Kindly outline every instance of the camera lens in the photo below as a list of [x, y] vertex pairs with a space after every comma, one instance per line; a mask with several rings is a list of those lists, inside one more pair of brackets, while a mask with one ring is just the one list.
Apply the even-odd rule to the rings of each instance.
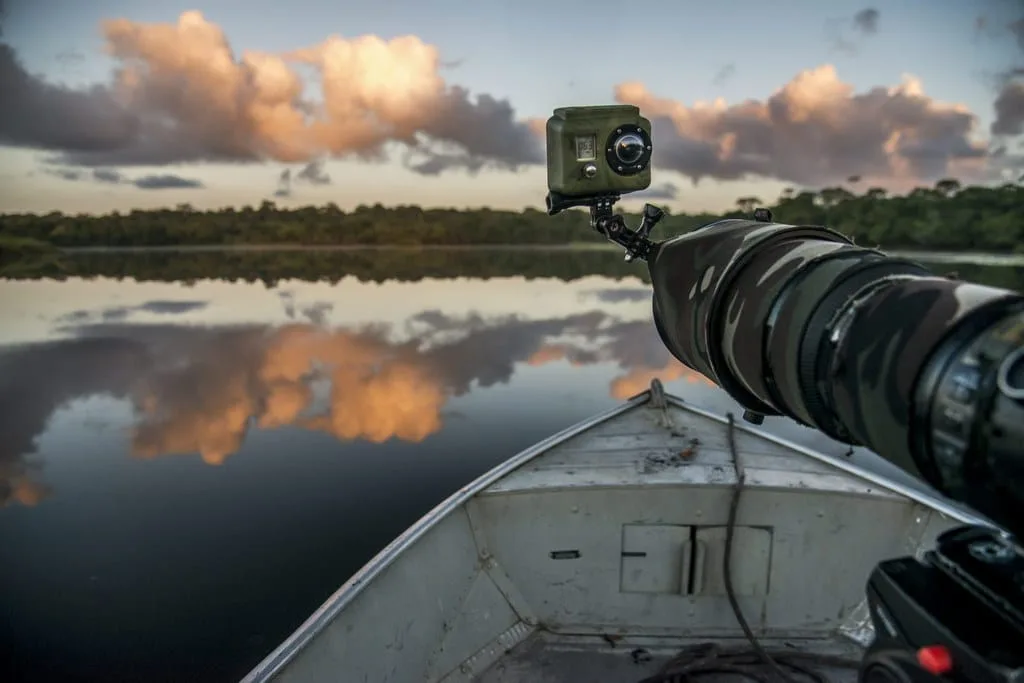
[[633, 133], [629, 133], [621, 136], [614, 141], [614, 152], [617, 159], [624, 164], [631, 165], [637, 163], [643, 156], [645, 151], [644, 142], [639, 135]]

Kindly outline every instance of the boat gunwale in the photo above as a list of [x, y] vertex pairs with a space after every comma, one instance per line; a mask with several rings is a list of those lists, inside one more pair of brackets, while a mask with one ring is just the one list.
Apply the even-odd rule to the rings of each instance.
[[[551, 435], [514, 455], [460, 488], [427, 512], [374, 556], [333, 593], [297, 628], [242, 679], [239, 683], [261, 683], [269, 680], [326, 627], [375, 578], [392, 564], [404, 551], [455, 510], [507, 474], [585, 431], [651, 401], [651, 390], [645, 391], [614, 407], [594, 415]], [[835, 467], [847, 473], [914, 501], [962, 523], [993, 526], [991, 522], [970, 513], [929, 492], [890, 479], [855, 464], [735, 421], [734, 428]], [[696, 406], [666, 391], [663, 396], [668, 404], [723, 425], [729, 425], [728, 417]]]
[[[879, 486], [891, 492], [905, 497], [964, 524], [980, 525], [998, 528], [993, 522], [955, 505], [936, 494], [889, 478], [883, 475], [839, 457], [816, 450], [782, 437], [749, 427], [736, 421], [733, 427], [739, 431], [764, 439], [808, 457], [833, 466], [849, 474]], [[681, 398], [666, 393], [665, 398], [670, 404], [724, 425], [728, 425], [728, 418], [686, 402]]]

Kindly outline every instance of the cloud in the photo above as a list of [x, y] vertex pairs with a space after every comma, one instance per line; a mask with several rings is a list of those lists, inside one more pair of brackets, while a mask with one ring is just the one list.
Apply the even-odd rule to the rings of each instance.
[[660, 184], [651, 186], [644, 190], [629, 194], [626, 199], [673, 200], [678, 198], [680, 193], [680, 188], [675, 184], [671, 182], [665, 182]]
[[718, 70], [713, 79], [713, 83], [716, 85], [722, 85], [729, 81], [736, 73], [736, 67], [735, 63], [728, 63]]
[[[190, 326], [125, 324], [122, 309], [77, 312], [64, 318], [61, 329], [70, 339], [0, 351], [0, 428], [6, 437], [0, 444], [0, 502], [34, 503], [47, 492], [31, 454], [52, 413], [68, 401], [102, 393], [131, 402], [136, 420], [130, 432], [132, 454], [143, 459], [175, 454], [199, 454], [206, 463], [218, 465], [240, 449], [250, 430], [290, 426], [322, 431], [341, 439], [421, 441], [442, 428], [447, 400], [475, 389], [509, 382], [519, 362], [539, 365], [564, 360], [580, 366], [606, 362], [622, 369], [608, 388], [613, 397], [624, 398], [655, 375], [708, 383], [670, 357], [649, 322], [621, 323], [600, 310], [541, 320], [449, 316], [428, 310], [409, 321], [416, 330], [407, 341], [395, 341], [388, 326], [331, 330], [322, 325], [331, 304], [304, 306], [302, 316], [319, 319], [316, 324], [294, 323], [275, 328], [260, 326], [208, 328]], [[204, 302], [154, 301], [125, 309], [170, 313], [194, 309]], [[313, 383], [330, 386], [325, 400], [314, 395]], [[294, 305], [291, 295], [281, 299]]]
[[834, 50], [852, 55], [856, 54], [866, 37], [877, 33], [880, 16], [880, 12], [873, 8], [864, 8], [851, 17], [840, 19], [832, 19], [826, 20], [825, 27], [826, 34]]
[[988, 32], [989, 21], [987, 16], [983, 14], [979, 14], [975, 16], [973, 24], [973, 33], [974, 40], [977, 41]]
[[443, 159], [444, 170], [460, 167], [472, 173], [485, 166], [511, 170], [527, 165], [543, 162], [544, 158], [541, 143], [531, 122], [517, 122], [511, 103], [485, 94], [477, 95], [475, 101], [467, 90], [457, 86], [449, 89], [431, 120], [423, 126], [423, 135], [418, 136], [419, 143], [413, 147], [414, 154], [424, 158], [422, 162], [409, 164], [411, 170], [427, 173], [433, 160]]
[[321, 159], [316, 159], [307, 164], [294, 173], [291, 168], [285, 168], [279, 174], [277, 180], [277, 188], [272, 195], [277, 198], [289, 198], [294, 196], [294, 184], [303, 183], [320, 186], [332, 184], [331, 178], [324, 168], [325, 161]]
[[111, 169], [97, 168], [92, 171], [93, 179], [99, 182], [116, 184], [125, 182], [125, 177], [119, 172]]
[[991, 126], [992, 133], [996, 135], [1019, 135], [1024, 133], [1024, 82], [1015, 80], [1006, 84], [999, 93], [994, 103], [996, 117]]
[[150, 190], [167, 189], [191, 189], [205, 187], [200, 180], [184, 178], [176, 175], [168, 174], [142, 176], [130, 182], [140, 189]]
[[648, 288], [610, 288], [608, 289], [591, 290], [583, 293], [584, 297], [592, 297], [604, 303], [639, 302], [652, 300], [652, 291]]
[[98, 183], [111, 184], [131, 185], [139, 189], [146, 190], [173, 189], [188, 189], [203, 188], [204, 184], [199, 180], [186, 178], [171, 174], [164, 174], [148, 175], [135, 178], [129, 178], [117, 170], [106, 168], [95, 168], [88, 172], [76, 168], [45, 167], [43, 172], [69, 181], [90, 180]]
[[[273, 192], [276, 197], [293, 197], [295, 183], [327, 184], [326, 162], [336, 157], [381, 161], [397, 146], [399, 160], [415, 174], [438, 175], [455, 170], [471, 174], [494, 168], [514, 170], [543, 161], [543, 119], [520, 119], [509, 102], [486, 93], [476, 94], [445, 80], [445, 67], [437, 48], [412, 35], [386, 40], [374, 36], [332, 37], [312, 46], [276, 53], [246, 51], [236, 55], [221, 28], [195, 11], [183, 13], [174, 23], [150, 24], [117, 19], [103, 23], [103, 33], [115, 67], [113, 79], [86, 90], [54, 85], [26, 72], [9, 46], [0, 44], [0, 88], [8, 95], [0, 112], [0, 143], [52, 151], [52, 160], [63, 166], [119, 167], [208, 161], [265, 162], [299, 165]], [[855, 92], [828, 64], [804, 71], [766, 100], [688, 106], [653, 96], [639, 83], [622, 83], [616, 89], [618, 99], [639, 104], [656, 120], [656, 163], [696, 179], [762, 177], [813, 185], [836, 182], [854, 173], [893, 189], [954, 174], [966, 182], [992, 178], [986, 141], [974, 139], [977, 118], [963, 106], [940, 103], [926, 96], [911, 76], [900, 85]], [[997, 116], [990, 133], [996, 136], [1013, 135], [1024, 123], [1019, 80], [1007, 78], [995, 102]], [[880, 30], [879, 10], [867, 8], [833, 23], [850, 46]], [[149, 177], [132, 182], [142, 189], [200, 186], [198, 181], [166, 178], [164, 183]], [[714, 76], [719, 84], [731, 76], [735, 66], [729, 63]], [[1024, 44], [1024, 20], [1008, 28]]]
[[1000, 86], [994, 102], [995, 117], [990, 128], [992, 134], [996, 136], [1014, 136], [1024, 134], [1024, 16], [1017, 20], [1008, 24], [1006, 28], [1013, 35], [1022, 54], [1017, 63], [1000, 74], [999, 80]]
[[[414, 348], [391, 344], [373, 332], [329, 331], [295, 324], [269, 333], [259, 331], [235, 333], [232, 344], [214, 332], [212, 342], [191, 347], [186, 355], [178, 355], [173, 365], [165, 363], [142, 378], [134, 396], [142, 416], [133, 433], [133, 453], [145, 458], [178, 453], [199, 453], [208, 464], [219, 464], [239, 450], [251, 425], [272, 428], [293, 424], [330, 433], [341, 439], [363, 439], [377, 443], [394, 438], [416, 442], [424, 439], [441, 428], [441, 410], [446, 399], [444, 387], [429, 365], [420, 361]], [[330, 396], [326, 406], [315, 406], [310, 379], [316, 375], [330, 382]]]
[[139, 120], [116, 101], [110, 89], [105, 87], [77, 90], [47, 83], [28, 74], [18, 61], [11, 47], [0, 42], [0, 89], [4, 94], [4, 104], [0, 109], [0, 143], [8, 145], [60, 151], [69, 156], [80, 154], [100, 154], [107, 150], [123, 148], [131, 144], [138, 134]]
[[5, 436], [0, 442], [0, 506], [16, 502], [27, 505], [36, 504], [50, 493], [49, 487], [41, 481], [41, 463], [32, 457], [36, 450], [35, 439], [45, 428], [52, 413], [65, 403], [80, 397], [99, 394], [125, 397], [132, 383], [145, 372], [149, 364], [144, 346], [133, 340], [121, 338], [94, 338], [6, 348], [0, 355], [0, 432]]
[[317, 302], [302, 309], [301, 313], [305, 317], [312, 323], [317, 326], [322, 327], [326, 326], [327, 322], [328, 314], [332, 312], [334, 308], [334, 304], [327, 302]]
[[130, 308], [133, 311], [143, 311], [157, 314], [172, 315], [176, 315], [205, 309], [210, 303], [206, 301], [194, 300], [151, 300]]
[[1020, 50], [1024, 51], [1024, 16], [1008, 24], [1008, 28], [1014, 36]]
[[291, 169], [286, 168], [278, 175], [278, 186], [273, 195], [274, 197], [283, 198], [292, 197], [292, 176]]
[[331, 183], [331, 178], [323, 169], [324, 162], [321, 158], [310, 162], [296, 173], [296, 181], [307, 182], [314, 185], [326, 185]]
[[57, 321], [61, 323], [78, 323], [94, 319], [101, 319], [105, 321], [121, 321], [138, 312], [146, 312], [161, 315], [179, 315], [204, 309], [210, 304], [206, 301], [192, 300], [152, 300], [133, 306], [121, 306], [109, 307], [97, 310], [76, 310], [62, 316]]
[[878, 10], [873, 8], [867, 8], [858, 12], [853, 19], [853, 25], [855, 29], [861, 33], [869, 35], [877, 32], [880, 14]]
[[278, 298], [281, 300], [285, 314], [288, 318], [293, 319], [296, 317], [296, 307], [293, 292], [286, 290], [278, 290]]
[[86, 175], [83, 171], [75, 169], [59, 168], [44, 168], [43, 171], [48, 174], [69, 181], [78, 181], [83, 179]]
[[[235, 56], [223, 31], [197, 11], [189, 11], [172, 24], [149, 24], [120, 19], [103, 22], [107, 51], [117, 64], [113, 81], [85, 91], [52, 85], [26, 72], [8, 45], [0, 46], [0, 88], [5, 94], [5, 105], [0, 112], [0, 143], [54, 151], [61, 164], [94, 166], [161, 165], [173, 163], [207, 161], [307, 163], [328, 156], [382, 159], [386, 143], [402, 143], [428, 161], [435, 154], [454, 155], [466, 167], [481, 164], [513, 169], [543, 161], [541, 145], [526, 123], [518, 120], [510, 104], [486, 94], [472, 95], [465, 89], [444, 82], [438, 50], [412, 35], [386, 41], [373, 35], [347, 39], [333, 36], [316, 46], [279, 54], [250, 51]], [[319, 77], [320, 96], [317, 101], [306, 100], [299, 65], [313, 66]]]
[[422, 175], [435, 176], [452, 169], [461, 169], [473, 176], [485, 167], [485, 161], [462, 154], [450, 154], [434, 151], [420, 152], [420, 160], [415, 160], [416, 153], [407, 154], [405, 161], [407, 168]]
[[963, 106], [941, 103], [926, 96], [918, 80], [908, 76], [901, 85], [889, 88], [877, 87], [861, 93], [839, 79], [834, 66], [828, 65], [804, 71], [764, 101], [752, 100], [729, 106], [722, 100], [690, 106], [652, 94], [641, 82], [619, 84], [616, 89], [616, 101], [638, 105], [652, 121], [656, 143], [653, 162], [661, 168], [675, 170], [697, 182], [705, 177], [726, 180], [753, 177], [769, 178], [812, 186], [839, 182], [854, 174], [876, 184], [912, 184], [948, 176], [964, 178], [984, 173], [987, 143], [974, 139], [978, 119]]

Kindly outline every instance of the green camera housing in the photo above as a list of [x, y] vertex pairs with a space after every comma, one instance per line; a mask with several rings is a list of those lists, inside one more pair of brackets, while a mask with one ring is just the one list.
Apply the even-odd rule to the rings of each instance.
[[648, 188], [651, 182], [650, 160], [652, 148], [650, 121], [641, 115], [638, 107], [631, 105], [600, 105], [594, 106], [557, 108], [546, 124], [546, 133], [548, 188], [551, 193], [569, 198], [598, 197], [623, 194]]

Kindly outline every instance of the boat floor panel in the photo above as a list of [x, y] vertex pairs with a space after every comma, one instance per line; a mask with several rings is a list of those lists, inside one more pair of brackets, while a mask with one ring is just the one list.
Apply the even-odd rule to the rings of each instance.
[[[683, 647], [705, 641], [698, 638], [690, 642], [674, 640], [672, 646], [650, 643], [620, 641], [613, 646], [610, 641], [594, 638], [567, 639], [540, 632], [527, 639], [475, 679], [475, 683], [637, 683], [656, 674]], [[767, 639], [760, 642], [768, 650], [780, 649], [838, 657], [859, 661], [862, 651], [856, 644], [842, 639], [814, 641], [774, 641]], [[817, 672], [832, 683], [856, 683], [857, 668], [808, 664], [807, 668]], [[737, 674], [701, 674], [700, 679], [712, 683], [750, 683], [751, 679]], [[722, 647], [743, 647], [747, 641], [720, 641]], [[810, 680], [794, 672], [794, 680]], [[757, 670], [763, 675], [772, 675], [763, 670]]]

